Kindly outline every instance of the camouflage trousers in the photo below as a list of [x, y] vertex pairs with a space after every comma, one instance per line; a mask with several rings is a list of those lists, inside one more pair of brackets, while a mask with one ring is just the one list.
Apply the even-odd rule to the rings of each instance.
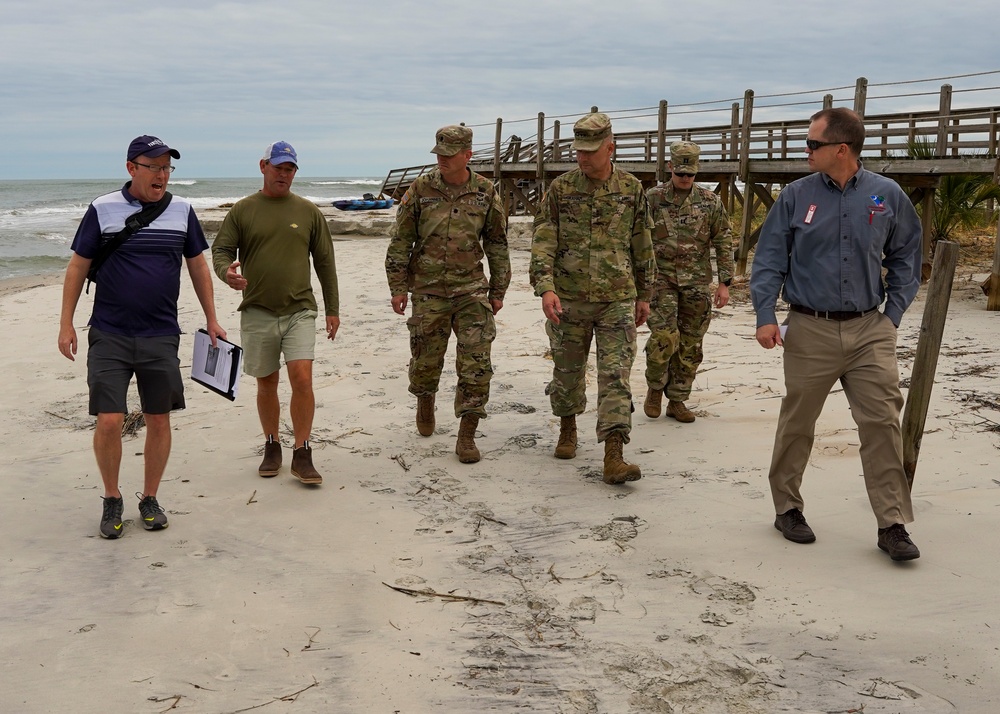
[[451, 331], [456, 335], [456, 369], [458, 380], [455, 399], [455, 414], [459, 419], [466, 413], [486, 418], [485, 406], [488, 402], [490, 381], [493, 374], [491, 359], [491, 346], [496, 334], [495, 320], [485, 292], [447, 298], [416, 294], [411, 295], [412, 315], [407, 321], [410, 337], [411, 359], [409, 365], [409, 391], [416, 396], [437, 393]]
[[636, 353], [635, 303], [631, 300], [598, 303], [565, 300], [561, 302], [562, 312], [560, 323], [546, 322], [546, 332], [549, 338], [554, 365], [552, 380], [546, 389], [554, 416], [576, 416], [586, 409], [586, 368], [592, 340], [596, 335], [598, 386], [597, 435], [599, 443], [615, 432], [621, 432], [627, 444], [631, 427], [632, 400], [629, 380]]
[[647, 322], [651, 332], [645, 347], [646, 367], [645, 376], [648, 388], [663, 391], [669, 400], [685, 401], [689, 398], [697, 370], [703, 359], [702, 343], [710, 325], [712, 310], [710, 286], [693, 286], [683, 287], [659, 286], [651, 304], [651, 312]]

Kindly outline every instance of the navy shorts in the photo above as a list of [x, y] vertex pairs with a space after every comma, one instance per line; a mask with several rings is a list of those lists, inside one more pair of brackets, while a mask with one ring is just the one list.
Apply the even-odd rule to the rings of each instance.
[[128, 413], [127, 394], [130, 380], [135, 374], [142, 412], [150, 414], [165, 414], [177, 409], [185, 408], [183, 383], [178, 355], [180, 335], [152, 337], [131, 337], [110, 333], [91, 327], [88, 332], [88, 385], [90, 389], [89, 413], [96, 416], [100, 413]]

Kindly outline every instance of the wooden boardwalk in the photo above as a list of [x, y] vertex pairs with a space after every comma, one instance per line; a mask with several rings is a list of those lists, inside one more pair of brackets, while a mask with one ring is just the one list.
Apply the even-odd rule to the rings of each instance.
[[[656, 128], [615, 132], [615, 162], [649, 187], [670, 179], [666, 166], [670, 143], [681, 139], [697, 142], [701, 148], [699, 183], [713, 185], [732, 214], [737, 204], [742, 208], [743, 224], [734, 227], [740, 239], [735, 252], [738, 276], [746, 273], [748, 256], [759, 236], [751, 221], [758, 206], [770, 208], [779, 187], [810, 173], [803, 149], [811, 113], [836, 104], [831, 93], [805, 107], [797, 106], [795, 120], [755, 120], [755, 93], [748, 89], [741, 102], [732, 102], [727, 122], [704, 126], [668, 127], [669, 104], [661, 100], [655, 114]], [[920, 212], [924, 228], [924, 262], [929, 266], [934, 192], [943, 176], [959, 174], [988, 175], [1000, 183], [1000, 103], [968, 108], [952, 108], [956, 91], [950, 83], [939, 87], [936, 109], [878, 114], [866, 113], [869, 85], [865, 78], [857, 79], [851, 106], [863, 116], [868, 137], [862, 159], [867, 169], [893, 178], [905, 189]], [[469, 168], [497, 182], [509, 213], [534, 213], [546, 186], [555, 177], [576, 167], [571, 126], [564, 137], [559, 119], [547, 125], [544, 115], [539, 113], [534, 141], [526, 141], [513, 134], [503, 142], [503, 119], [497, 119], [494, 144], [475, 150]], [[383, 195], [399, 199], [416, 176], [435, 168], [432, 164], [390, 170], [382, 186]], [[988, 309], [1000, 311], [1000, 243], [998, 239]], [[933, 159], [911, 159], [909, 148], [916, 142], [929, 145]], [[988, 93], [1000, 87], [990, 87], [977, 90], [959, 89], [963, 93], [978, 91]], [[759, 113], [773, 115], [774, 104]], [[625, 123], [612, 116], [615, 126]]]

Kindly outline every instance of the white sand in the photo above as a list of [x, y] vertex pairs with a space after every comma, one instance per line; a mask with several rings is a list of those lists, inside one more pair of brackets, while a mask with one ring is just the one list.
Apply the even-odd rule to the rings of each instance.
[[[1000, 709], [1000, 568], [996, 554], [1000, 501], [997, 365], [1000, 322], [973, 281], [957, 283], [916, 476], [914, 537], [923, 557], [897, 565], [875, 547], [876, 527], [861, 480], [857, 436], [842, 393], [830, 396], [803, 489], [816, 544], [792, 545], [775, 530], [766, 474], [782, 387], [780, 351], [762, 351], [753, 340], [754, 315], [745, 299], [719, 312], [706, 339], [706, 357], [690, 404], [700, 418], [691, 426], [637, 414], [626, 456], [643, 467], [643, 480], [617, 488], [602, 484], [594, 426], [595, 381], [581, 423], [582, 449], [573, 462], [551, 457], [558, 426], [542, 390], [551, 370], [540, 305], [527, 286], [527, 241], [513, 239], [515, 280], [498, 321], [491, 417], [480, 425], [481, 464], [463, 465], [455, 457], [454, 365], [446, 364], [434, 437], [418, 437], [406, 377], [408, 342], [403, 318], [392, 313], [382, 267], [386, 238], [337, 241], [343, 325], [334, 345], [320, 341], [316, 366], [315, 460], [326, 481], [320, 490], [303, 487], [284, 469], [274, 480], [256, 476], [260, 445], [252, 379], [245, 378], [236, 404], [187, 382], [188, 409], [174, 414], [173, 454], [159, 495], [171, 521], [166, 532], [138, 528], [134, 491], [141, 489], [142, 438], [125, 441], [122, 483], [128, 522], [118, 542], [98, 538], [101, 486], [91, 450], [84, 347], [74, 364], [55, 348], [61, 287], [53, 283], [0, 293], [7, 420], [0, 435], [11, 453], [0, 486], [4, 555], [0, 585], [0, 712], [472, 712], [992, 712]], [[923, 312], [923, 292], [899, 329], [903, 374], [908, 377]], [[182, 362], [188, 370], [191, 338], [203, 319], [186, 277], [182, 299]], [[238, 295], [216, 282], [220, 320], [239, 343]], [[475, 602], [403, 595], [384, 584], [493, 601]], [[640, 352], [631, 383], [641, 404], [644, 363]], [[77, 312], [78, 329], [85, 325], [92, 304], [85, 295]]]

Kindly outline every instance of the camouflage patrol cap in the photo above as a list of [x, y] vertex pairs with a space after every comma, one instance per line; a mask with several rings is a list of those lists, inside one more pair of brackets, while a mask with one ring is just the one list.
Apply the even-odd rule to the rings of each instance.
[[680, 175], [694, 175], [698, 173], [699, 165], [700, 147], [695, 143], [688, 141], [677, 141], [670, 145], [671, 172]]
[[612, 135], [611, 119], [604, 113], [591, 113], [578, 120], [574, 125], [574, 140], [571, 147], [576, 150], [594, 151], [600, 148], [604, 140]]
[[448, 157], [456, 155], [461, 151], [471, 149], [473, 133], [470, 128], [458, 125], [451, 125], [440, 128], [435, 135], [436, 144], [430, 153]]

